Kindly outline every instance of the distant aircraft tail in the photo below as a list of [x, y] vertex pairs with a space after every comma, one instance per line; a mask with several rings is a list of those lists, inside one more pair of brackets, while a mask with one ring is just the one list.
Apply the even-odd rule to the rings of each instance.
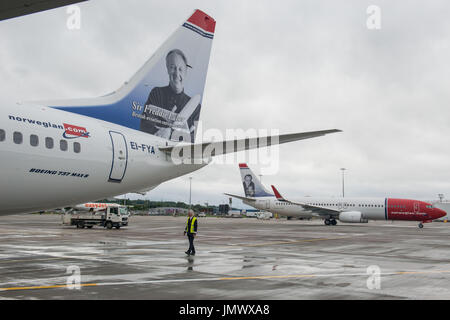
[[264, 197], [273, 196], [273, 194], [269, 193], [265, 188], [257, 177], [245, 163], [241, 163], [243, 164], [239, 164], [240, 171], [243, 185], [244, 191], [246, 197]]
[[197, 123], [199, 119], [203, 95], [216, 21], [200, 10], [196, 10], [168, 39], [151, 57], [135, 75], [119, 89], [113, 93], [106, 96], [94, 99], [85, 99], [47, 102], [48, 106], [114, 123], [174, 141], [194, 142]]

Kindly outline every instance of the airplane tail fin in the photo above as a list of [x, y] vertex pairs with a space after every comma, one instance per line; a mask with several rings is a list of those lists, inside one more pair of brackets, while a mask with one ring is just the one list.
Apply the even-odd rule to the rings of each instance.
[[216, 22], [213, 18], [197, 9], [166, 41], [151, 57], [135, 75], [119, 89], [111, 94], [95, 99], [84, 99], [46, 102], [48, 106], [114, 123], [151, 134], [172, 141], [194, 142], [197, 123], [199, 119], [203, 94]]
[[273, 196], [273, 194], [269, 193], [265, 188], [257, 177], [248, 166], [244, 163], [239, 164], [240, 172], [242, 180], [244, 191], [246, 197], [264, 197]]

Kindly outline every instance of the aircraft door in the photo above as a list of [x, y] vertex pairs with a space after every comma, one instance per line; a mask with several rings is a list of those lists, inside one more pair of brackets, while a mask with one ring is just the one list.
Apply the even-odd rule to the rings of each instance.
[[418, 202], [414, 202], [414, 213], [417, 214], [420, 212], [420, 207]]
[[124, 178], [127, 166], [128, 153], [126, 140], [122, 133], [111, 131], [109, 132], [112, 144], [112, 160], [111, 169], [109, 177], [109, 182], [120, 183]]
[[266, 209], [270, 209], [270, 200], [266, 200]]

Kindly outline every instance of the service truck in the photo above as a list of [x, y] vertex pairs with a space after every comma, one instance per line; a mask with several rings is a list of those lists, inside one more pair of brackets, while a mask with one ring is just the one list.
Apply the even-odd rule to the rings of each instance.
[[96, 225], [110, 229], [114, 227], [118, 229], [123, 226], [128, 226], [129, 215], [128, 208], [125, 206], [113, 203], [87, 203], [85, 204], [81, 204], [69, 209], [63, 214], [62, 219], [63, 225], [75, 226], [78, 228], [91, 228]]

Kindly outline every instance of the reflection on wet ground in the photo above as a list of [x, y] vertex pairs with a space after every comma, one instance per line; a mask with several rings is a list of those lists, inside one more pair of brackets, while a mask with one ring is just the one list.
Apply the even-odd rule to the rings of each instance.
[[[185, 217], [132, 217], [129, 227], [118, 230], [92, 229], [79, 229], [61, 226], [59, 216], [20, 215], [0, 217], [0, 299], [253, 299], [378, 299], [393, 298], [450, 299], [450, 250], [447, 239], [450, 234], [450, 225], [442, 223], [428, 224], [420, 231], [414, 223], [372, 222], [364, 225], [340, 224], [332, 227], [323, 225], [321, 221], [305, 222], [301, 221], [211, 218], [199, 218], [199, 234], [195, 241], [197, 256], [188, 256], [184, 253], [188, 247], [187, 238], [182, 236]], [[68, 279], [74, 273], [66, 273], [71, 265], [80, 269], [80, 290], [67, 288]], [[374, 265], [380, 267], [380, 288], [370, 288], [367, 281], [371, 275], [367, 268]], [[183, 287], [183, 283], [189, 283], [189, 297]]]

